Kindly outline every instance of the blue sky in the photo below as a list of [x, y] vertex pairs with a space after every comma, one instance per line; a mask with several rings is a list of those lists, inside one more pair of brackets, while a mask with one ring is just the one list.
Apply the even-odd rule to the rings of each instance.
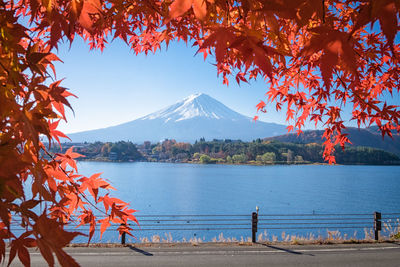
[[61, 45], [58, 54], [63, 63], [56, 63], [57, 79], [65, 78], [62, 84], [79, 97], [78, 99], [70, 99], [75, 114], [69, 111], [67, 115], [68, 123], [60, 123], [60, 130], [69, 133], [106, 127], [129, 121], [143, 116], [172, 104], [194, 93], [206, 93], [238, 112], [251, 117], [259, 115], [261, 120], [285, 124], [284, 114], [277, 113], [272, 109], [267, 114], [257, 114], [255, 106], [261, 99], [265, 100], [264, 96], [268, 85], [261, 79], [250, 84], [242, 83], [239, 87], [233, 78], [228, 87], [222, 84], [222, 76], [218, 78], [212, 55], [205, 62], [201, 53], [195, 56], [196, 50], [183, 42], [176, 42], [171, 44], [168, 50], [163, 49], [154, 54], [136, 56], [125, 43], [115, 40], [103, 52], [90, 50], [80, 39], [76, 39], [69, 50], [69, 44]]
[[[177, 102], [194, 93], [206, 93], [238, 112], [251, 117], [258, 115], [262, 121], [286, 124], [284, 112], [276, 113], [274, 106], [270, 106], [266, 114], [256, 112], [256, 104], [261, 100], [265, 100], [265, 93], [268, 85], [262, 78], [249, 84], [243, 83], [239, 86], [232, 76], [229, 87], [222, 84], [222, 76], [218, 78], [213, 56], [209, 56], [204, 62], [202, 54], [195, 55], [196, 49], [182, 42], [172, 42], [167, 50], [163, 49], [154, 54], [136, 56], [125, 43], [116, 40], [109, 44], [103, 52], [91, 50], [77, 37], [70, 48], [68, 43], [59, 46], [58, 55], [64, 63], [56, 63], [57, 79], [65, 78], [62, 85], [80, 98], [76, 99], [69, 98], [75, 113], [67, 112], [68, 123], [60, 123], [59, 129], [66, 133], [70, 133], [107, 127], [130, 121], [141, 117]], [[393, 104], [399, 104], [399, 94], [395, 93], [394, 98], [384, 97]], [[313, 129], [313, 123], [305, 129]], [[352, 123], [345, 123], [349, 126], [356, 126]], [[346, 107], [349, 115], [351, 107]]]

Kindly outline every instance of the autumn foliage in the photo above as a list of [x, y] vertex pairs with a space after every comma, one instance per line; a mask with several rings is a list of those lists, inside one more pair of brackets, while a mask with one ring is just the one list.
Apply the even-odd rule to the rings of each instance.
[[[83, 38], [92, 49], [104, 49], [108, 41], [119, 37], [137, 53], [154, 52], [175, 39], [192, 43], [205, 58], [214, 55], [218, 74], [222, 75], [224, 83], [228, 84], [228, 77], [233, 75], [240, 84], [258, 78], [266, 81], [266, 102], [274, 103], [277, 110], [285, 108], [290, 130], [300, 131], [308, 119], [325, 127], [325, 159], [334, 163], [333, 153], [335, 145], [344, 146], [349, 140], [344, 132], [343, 106], [353, 107], [351, 119], [361, 126], [376, 124], [384, 135], [391, 135], [393, 130], [400, 131], [398, 106], [383, 101], [389, 95], [399, 93], [399, 44], [397, 40], [400, 1], [396, 0], [237, 0], [103, 0], [26, 0], [8, 1], [0, 0], [0, 196], [0, 261], [5, 259], [5, 241], [11, 245], [9, 262], [17, 255], [23, 264], [30, 265], [28, 247], [37, 247], [49, 265], [54, 265], [54, 253], [61, 265], [72, 266], [78, 264], [61, 249], [80, 233], [64, 231], [64, 226], [72, 222], [90, 226], [88, 237], [89, 242], [98, 223], [102, 233], [112, 223], [127, 224], [128, 220], [137, 221], [127, 203], [109, 196], [110, 185], [97, 174], [87, 177], [78, 174], [75, 161], [79, 155], [70, 150], [63, 154], [51, 155], [44, 144], [58, 145], [60, 137], [66, 136], [56, 129], [60, 120], [66, 120], [64, 108], [71, 108], [67, 98], [75, 96], [57, 80], [53, 62], [60, 60], [54, 53], [61, 41], [73, 42], [74, 38]], [[25, 232], [17, 237], [10, 226], [12, 220], [24, 228]], [[266, 103], [261, 100], [256, 110], [265, 111]], [[119, 227], [120, 232], [130, 232], [130, 227]]]

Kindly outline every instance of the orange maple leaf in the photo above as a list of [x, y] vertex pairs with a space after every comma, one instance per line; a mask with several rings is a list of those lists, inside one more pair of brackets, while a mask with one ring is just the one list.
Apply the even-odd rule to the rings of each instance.
[[193, 11], [196, 17], [201, 20], [204, 20], [207, 14], [207, 8], [206, 1], [204, 0], [176, 0], [171, 4], [170, 8], [169, 17], [173, 19], [182, 15], [186, 12], [193, 6]]
[[256, 112], [261, 111], [265, 113], [266, 112], [265, 109], [266, 105], [264, 101], [260, 100], [260, 101], [256, 106], [257, 110], [258, 111]]

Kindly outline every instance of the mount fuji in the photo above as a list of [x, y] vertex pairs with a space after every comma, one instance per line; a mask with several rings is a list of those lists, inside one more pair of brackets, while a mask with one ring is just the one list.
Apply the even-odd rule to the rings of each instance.
[[158, 111], [138, 119], [118, 125], [106, 128], [74, 133], [69, 135], [73, 142], [91, 142], [100, 141], [104, 142], [108, 141], [112, 142], [124, 140], [139, 143], [146, 141], [156, 142], [166, 139], [174, 139], [178, 141], [193, 142], [203, 137], [207, 140], [218, 139], [239, 139], [245, 141], [285, 134], [287, 133], [286, 126], [273, 123], [268, 123], [260, 121], [254, 122], [251, 118], [234, 111], [215, 99], [205, 94], [194, 94], [177, 103]]

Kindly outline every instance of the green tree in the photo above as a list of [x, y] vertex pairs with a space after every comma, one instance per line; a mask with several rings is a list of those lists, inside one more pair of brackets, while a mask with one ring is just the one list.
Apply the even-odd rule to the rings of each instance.
[[267, 163], [271, 164], [275, 162], [276, 160], [276, 156], [274, 152], [268, 152], [264, 153], [261, 157], [261, 159], [263, 163]]
[[234, 163], [246, 163], [248, 159], [246, 155], [244, 154], [236, 154], [232, 156], [232, 159]]
[[211, 158], [207, 155], [201, 155], [200, 158], [200, 162], [204, 164], [208, 164], [211, 163]]

